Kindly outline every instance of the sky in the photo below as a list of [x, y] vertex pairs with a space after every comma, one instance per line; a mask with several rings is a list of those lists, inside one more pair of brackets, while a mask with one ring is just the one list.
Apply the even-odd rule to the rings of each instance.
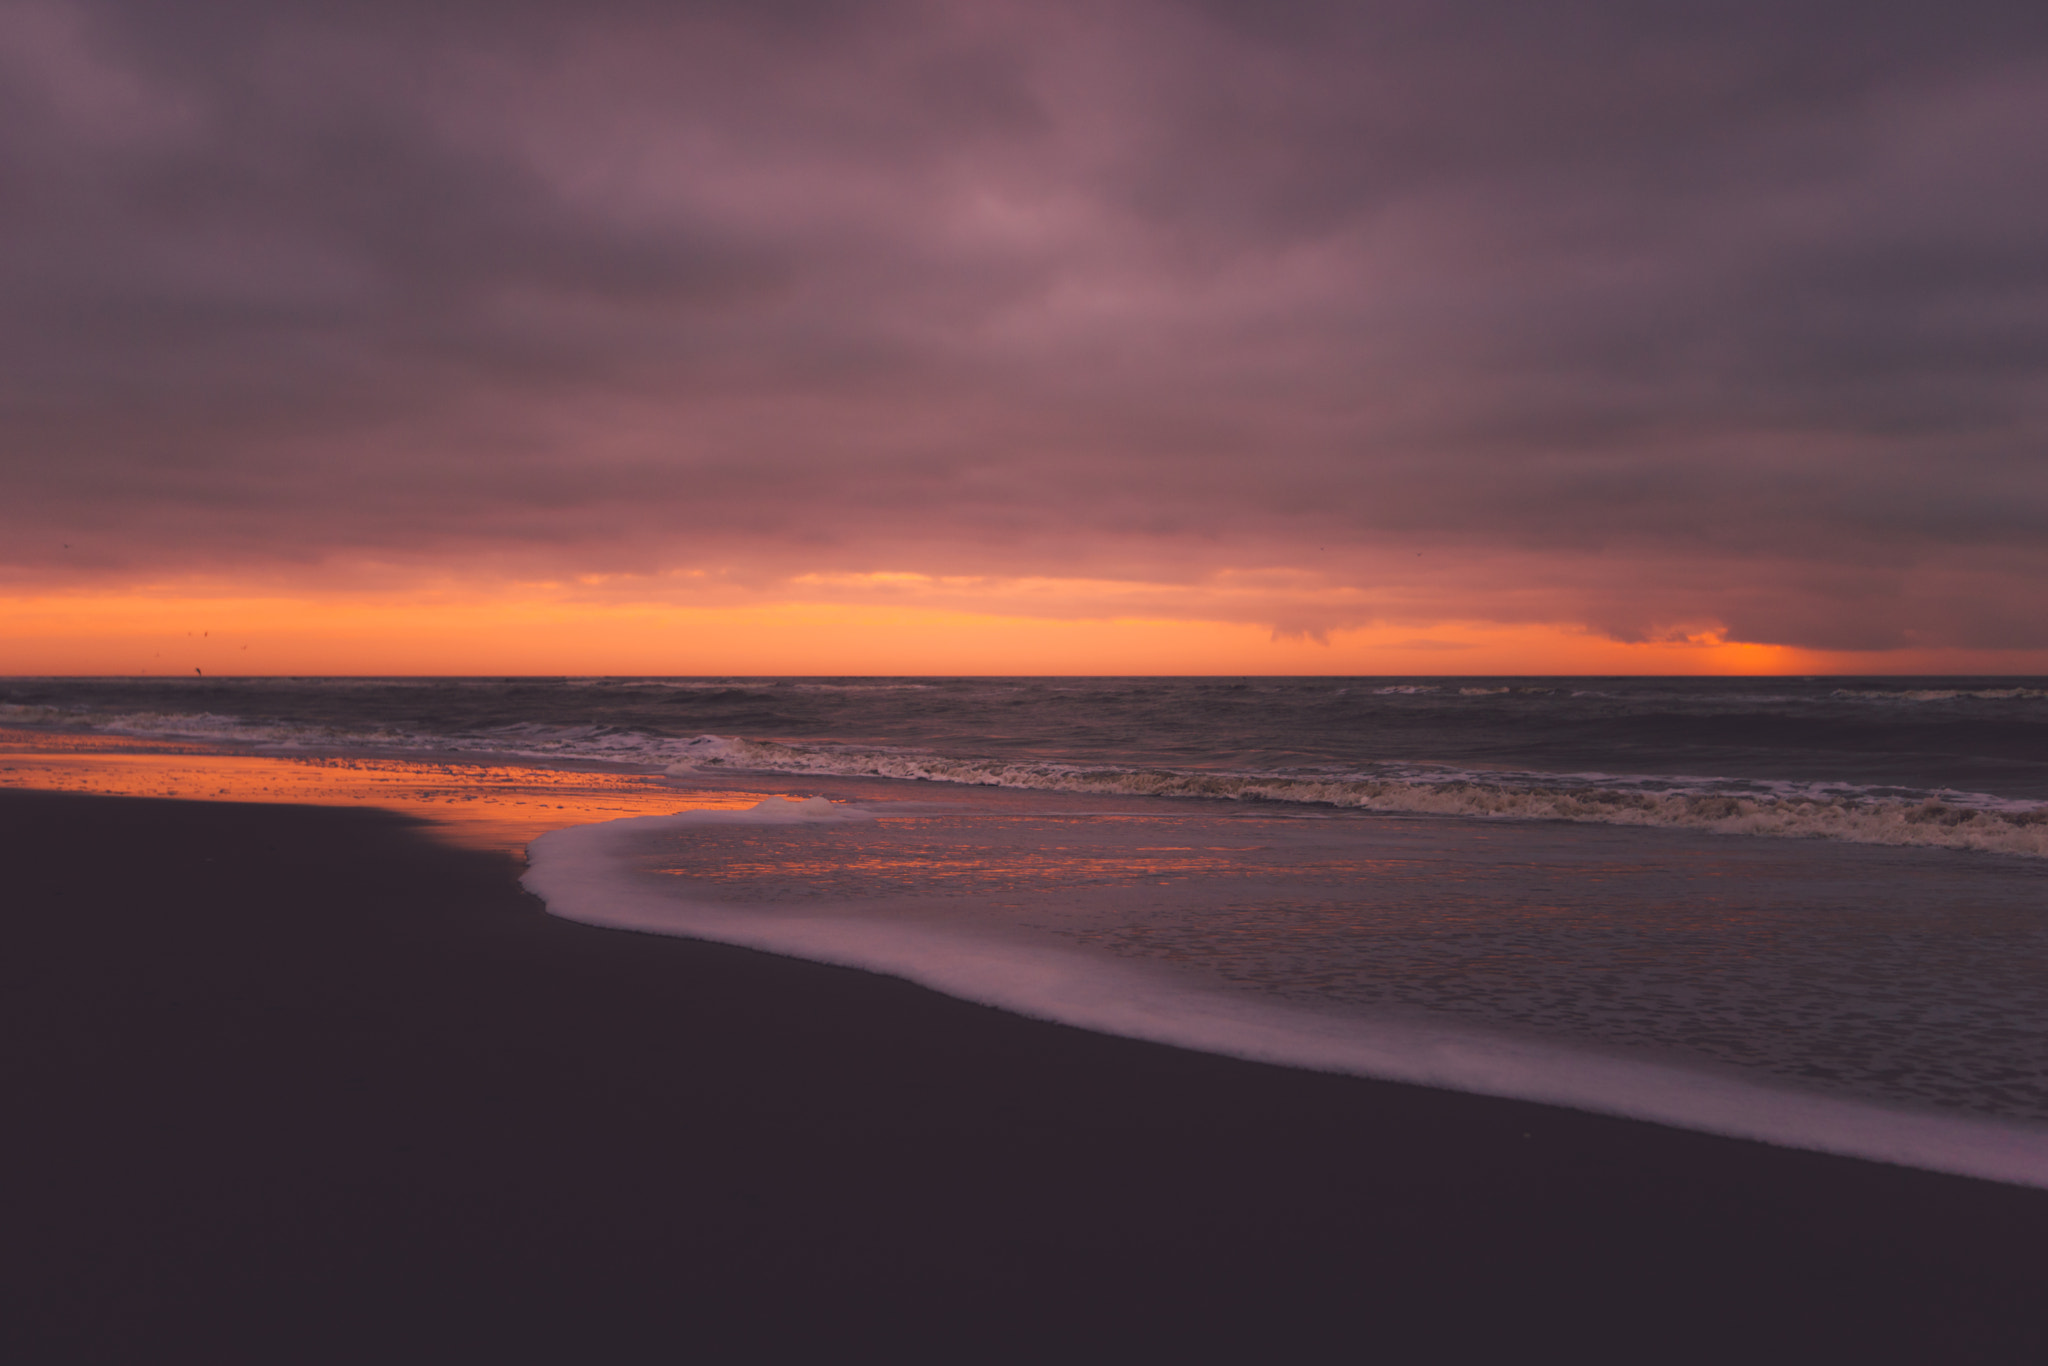
[[1073, 0], [407, 0], [0, 0], [0, 673], [1065, 673], [2048, 672], [2048, 5], [1983, 1]]

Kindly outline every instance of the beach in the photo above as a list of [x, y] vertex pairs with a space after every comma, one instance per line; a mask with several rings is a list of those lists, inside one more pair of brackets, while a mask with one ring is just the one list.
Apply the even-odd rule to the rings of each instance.
[[2042, 292], [2048, 7], [1434, 3], [381, 4], [0, 0], [0, 300], [0, 926], [0, 1364], [1135, 1362], [2048, 1363], [2048, 296]]
[[516, 860], [433, 840], [420, 822], [377, 810], [93, 797], [0, 790], [0, 832], [10, 876], [7, 1089], [11, 1103], [5, 1331], [14, 1360], [258, 1359], [740, 1357], [868, 1347], [959, 1359], [1332, 1353], [1407, 1357], [1554, 1347], [1613, 1358], [1726, 1359], [1728, 1354], [2020, 1361], [2048, 1346], [2048, 1193], [1521, 1103], [1236, 1061], [1007, 1015], [883, 977], [724, 946], [564, 923], [518, 889]]

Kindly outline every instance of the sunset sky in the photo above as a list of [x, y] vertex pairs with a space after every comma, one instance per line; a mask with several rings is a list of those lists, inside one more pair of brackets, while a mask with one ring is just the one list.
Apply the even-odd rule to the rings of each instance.
[[1294, 0], [863, 0], [0, 1], [0, 673], [2044, 672], [2048, 659], [2048, 5], [1993, 2]]

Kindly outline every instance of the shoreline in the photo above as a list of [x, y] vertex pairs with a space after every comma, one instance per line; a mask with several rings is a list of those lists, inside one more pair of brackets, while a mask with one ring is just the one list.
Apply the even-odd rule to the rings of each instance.
[[753, 810], [696, 810], [554, 829], [531, 843], [522, 886], [541, 897], [551, 915], [591, 926], [705, 940], [900, 978], [950, 997], [1080, 1029], [1262, 1063], [1535, 1103], [2048, 1191], [2048, 1124], [1907, 1106], [1870, 1097], [1797, 1088], [1782, 1078], [1440, 1018], [1381, 1014], [1369, 1019], [1335, 1017], [1273, 1001], [1195, 992], [1140, 965], [1090, 955], [1058, 943], [994, 940], [876, 917], [847, 922], [831, 916], [771, 915], [647, 887], [628, 872], [636, 842], [653, 832], [867, 820], [870, 812], [824, 804], [811, 812], [771, 799]]
[[1744, 1348], [1994, 1360], [2048, 1347], [2048, 1193], [1513, 1101], [1241, 1061], [1009, 1015], [887, 977], [700, 941], [594, 928], [550, 917], [518, 888], [511, 860], [434, 841], [417, 822], [379, 810], [82, 796], [0, 789], [0, 840], [15, 889], [4, 1033], [15, 1170], [35, 1176], [9, 1203], [3, 1321], [23, 1360], [141, 1359], [165, 1349], [344, 1360], [394, 1340], [513, 1359], [880, 1342], [967, 1357], [1030, 1356], [1079, 1339], [1202, 1358], [1330, 1341], [1394, 1351], [1491, 1350], [1553, 1340], [1598, 1355], [1710, 1360]]

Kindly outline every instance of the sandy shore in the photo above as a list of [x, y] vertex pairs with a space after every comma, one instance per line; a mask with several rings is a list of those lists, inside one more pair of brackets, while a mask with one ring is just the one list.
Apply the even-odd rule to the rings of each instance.
[[9, 1360], [716, 1360], [881, 1347], [927, 1359], [1417, 1359], [1542, 1350], [1638, 1361], [1761, 1359], [2040, 1360], [2048, 1345], [2048, 1194], [1526, 1105], [1248, 1064], [1011, 1017], [877, 977], [707, 944], [605, 931], [553, 920], [519, 890], [505, 858], [433, 843], [402, 818], [378, 811], [174, 802], [0, 791], [6, 871], [3, 1055], [8, 1189], [0, 1216], [0, 1344]]

